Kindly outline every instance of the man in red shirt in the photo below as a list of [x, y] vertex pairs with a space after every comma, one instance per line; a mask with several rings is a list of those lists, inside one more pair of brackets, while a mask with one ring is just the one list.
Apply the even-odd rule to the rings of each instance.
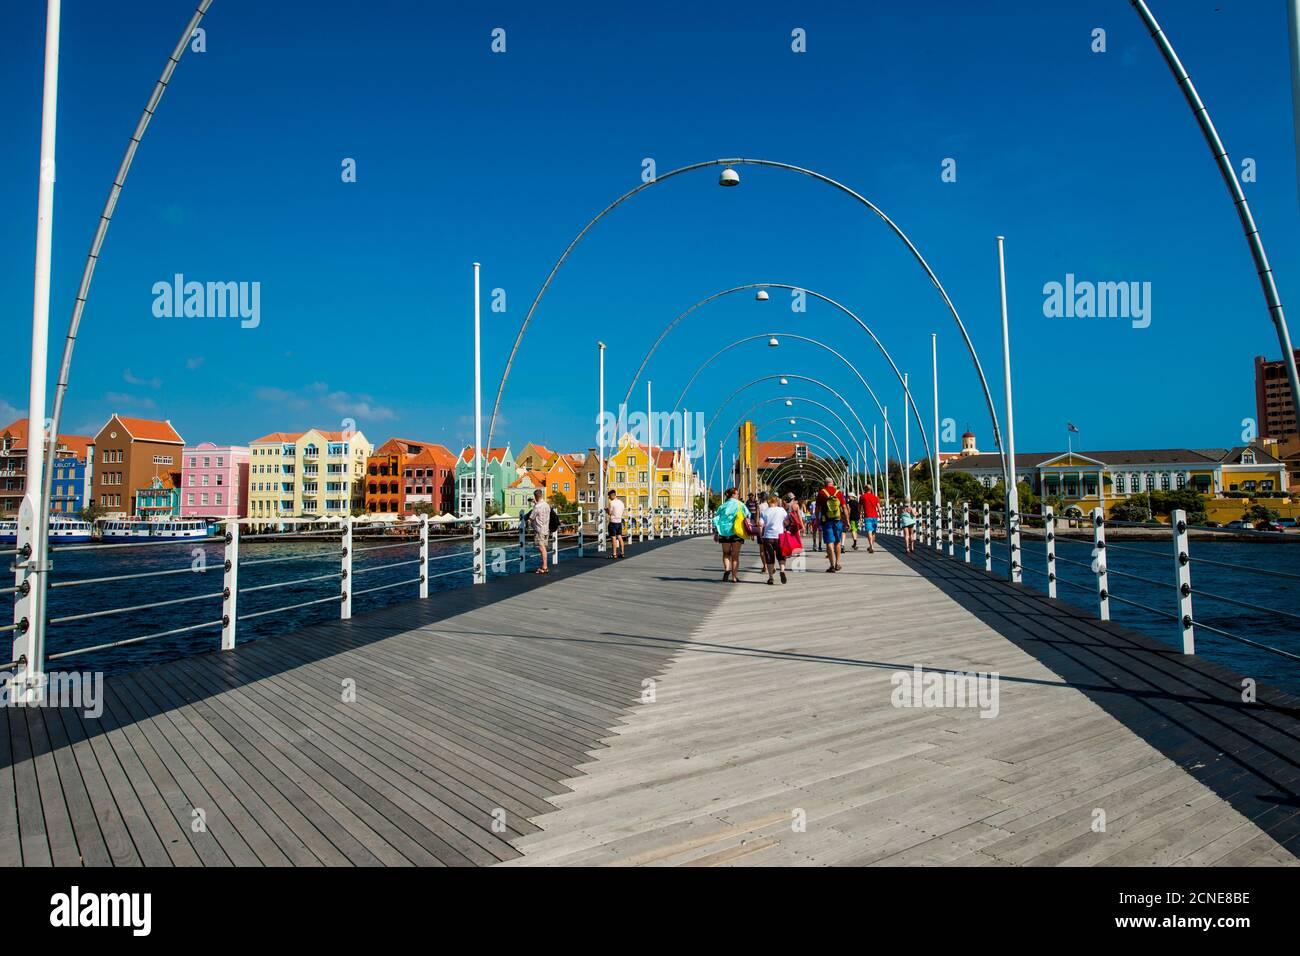
[[828, 479], [826, 485], [819, 491], [817, 499], [817, 513], [826, 547], [829, 565], [827, 571], [834, 572], [841, 570], [842, 543], [845, 523], [848, 519], [848, 509], [846, 500], [842, 492], [837, 489], [832, 481]]
[[862, 524], [866, 534], [868, 543], [867, 553], [874, 553], [874, 544], [879, 516], [879, 509], [880, 501], [878, 496], [868, 487], [860, 496], [860, 503], [862, 510]]

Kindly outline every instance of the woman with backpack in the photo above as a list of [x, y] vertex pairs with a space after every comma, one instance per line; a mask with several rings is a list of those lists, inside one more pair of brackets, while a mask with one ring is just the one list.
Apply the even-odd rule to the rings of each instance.
[[714, 540], [721, 544], [723, 563], [723, 580], [738, 583], [737, 574], [741, 547], [745, 533], [745, 522], [750, 519], [751, 513], [748, 507], [737, 498], [737, 488], [731, 487], [726, 490], [724, 497], [713, 518]]

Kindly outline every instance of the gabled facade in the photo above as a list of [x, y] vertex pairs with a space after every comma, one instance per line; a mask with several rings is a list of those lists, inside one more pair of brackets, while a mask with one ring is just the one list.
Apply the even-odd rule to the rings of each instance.
[[604, 506], [600, 501], [600, 471], [602, 464], [598, 450], [590, 448], [576, 469], [576, 476], [577, 504], [588, 507], [597, 505]]
[[[505, 490], [520, 477], [511, 450], [507, 447], [484, 449], [483, 473], [484, 477], [484, 498], [489, 511], [502, 512], [505, 506]], [[474, 462], [475, 450], [473, 445], [465, 448], [457, 459], [455, 472], [457, 505], [456, 514], [465, 517], [473, 515], [475, 466]]]
[[557, 456], [556, 452], [538, 443], [529, 443], [524, 445], [519, 454], [515, 458], [515, 465], [522, 475], [523, 471], [547, 471]]
[[624, 434], [609, 459], [606, 490], [616, 490], [629, 507], [650, 507], [652, 466], [654, 478], [654, 507], [659, 508], [684, 508], [697, 490], [698, 483], [688, 460], [680, 452], [658, 448], [650, 449]]
[[556, 494], [562, 495], [569, 504], [576, 504], [577, 468], [581, 467], [581, 462], [576, 464], [573, 457], [561, 454], [555, 456], [545, 473], [544, 481], [545, 489], [545, 497], [549, 500]]
[[514, 517], [518, 516], [530, 510], [534, 499], [534, 491], [539, 488], [545, 489], [545, 475], [542, 471], [530, 470], [525, 470], [516, 480], [505, 489], [504, 494], [503, 514]]
[[134, 497], [135, 503], [134, 516], [148, 518], [173, 518], [181, 516], [181, 472], [169, 472], [152, 478], [147, 486], [136, 490]]
[[184, 442], [170, 422], [120, 416], [115, 413], [99, 431], [93, 442], [95, 459], [93, 470], [91, 498], [101, 511], [109, 514], [136, 515], [136, 492], [152, 486], [152, 480], [180, 469]]

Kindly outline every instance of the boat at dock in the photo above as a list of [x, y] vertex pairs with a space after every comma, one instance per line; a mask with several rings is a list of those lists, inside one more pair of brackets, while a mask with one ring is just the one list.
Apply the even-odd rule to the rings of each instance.
[[[93, 526], [88, 522], [77, 519], [52, 517], [49, 522], [48, 535], [50, 541], [65, 544], [90, 542], [93, 538]], [[0, 521], [0, 543], [12, 544], [17, 542], [17, 520], [12, 520]]]
[[204, 539], [212, 535], [212, 531], [208, 523], [201, 519], [161, 518], [117, 518], [113, 519], [101, 519], [97, 522], [100, 540], [105, 544], [176, 539]]

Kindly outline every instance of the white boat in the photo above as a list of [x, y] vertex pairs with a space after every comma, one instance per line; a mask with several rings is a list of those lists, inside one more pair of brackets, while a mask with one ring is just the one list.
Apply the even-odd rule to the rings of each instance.
[[[66, 544], [91, 542], [93, 538], [93, 528], [90, 523], [76, 519], [51, 517], [48, 530], [49, 541]], [[13, 544], [17, 539], [17, 520], [0, 520], [0, 543]]]
[[200, 539], [208, 537], [211, 532], [207, 523], [201, 519], [161, 518], [119, 518], [99, 520], [101, 540], [105, 543], [121, 543], [135, 541], [146, 541]]
[[51, 542], [64, 544], [85, 543], [92, 541], [93, 535], [93, 526], [88, 522], [76, 519], [51, 517], [48, 530], [48, 537]]

